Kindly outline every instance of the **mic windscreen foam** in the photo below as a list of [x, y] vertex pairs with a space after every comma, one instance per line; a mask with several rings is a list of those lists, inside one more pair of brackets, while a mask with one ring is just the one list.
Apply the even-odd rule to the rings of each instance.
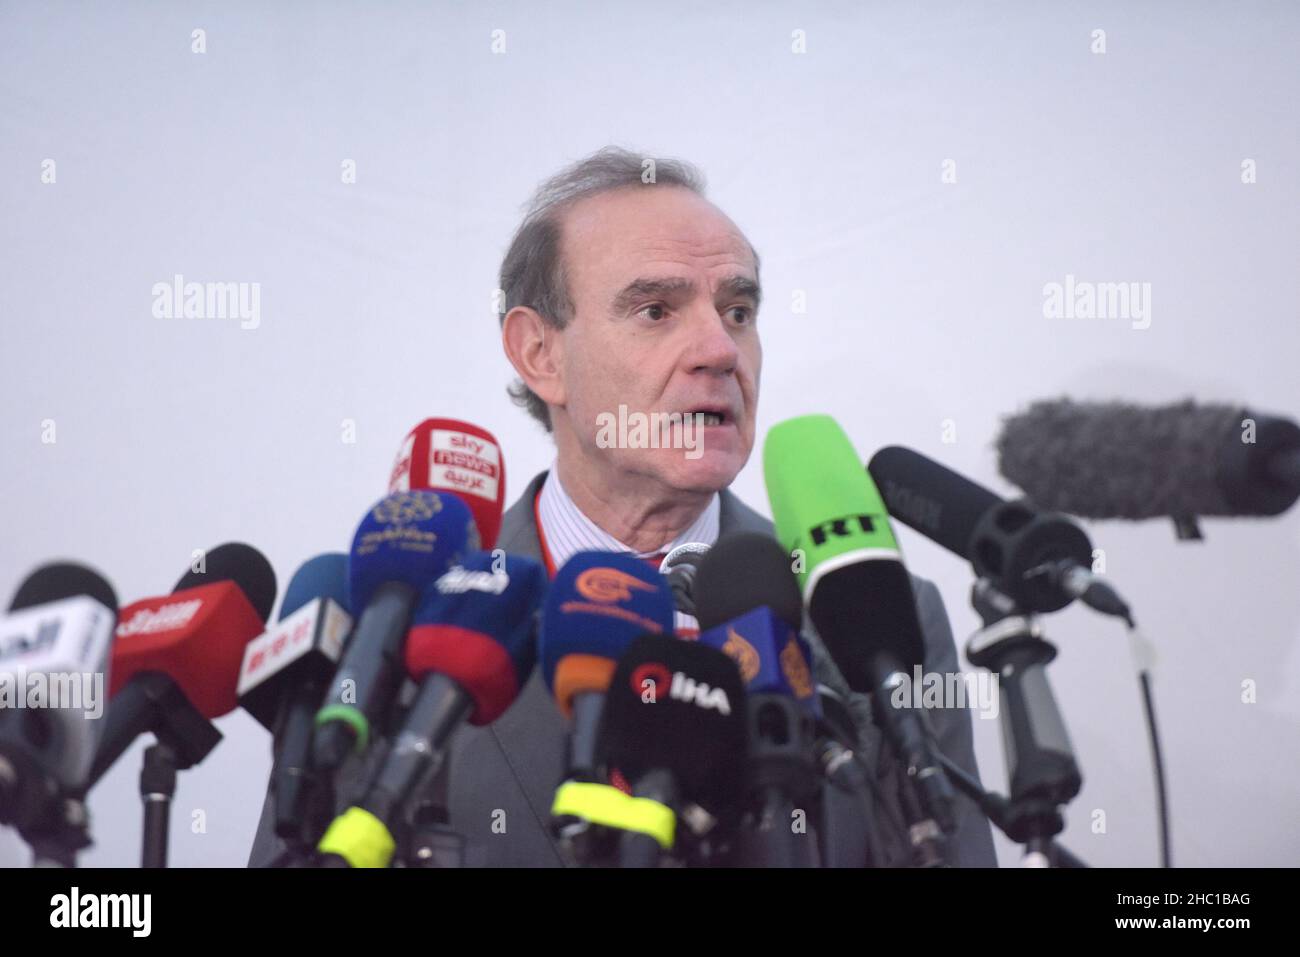
[[115, 614], [118, 610], [118, 601], [114, 589], [102, 575], [87, 566], [69, 562], [54, 562], [41, 566], [28, 575], [16, 591], [10, 605], [10, 610], [15, 611], [81, 595], [93, 598]]
[[545, 682], [565, 714], [569, 714], [573, 695], [581, 691], [601, 691], [608, 683], [615, 664], [632, 641], [643, 634], [671, 635], [674, 618], [674, 602], [664, 579], [648, 563], [629, 555], [610, 552], [588, 551], [577, 553], [558, 571], [550, 586], [543, 608], [538, 652]]
[[784, 547], [804, 555], [803, 588], [811, 621], [852, 689], [861, 692], [873, 690], [872, 664], [877, 654], [886, 652], [907, 668], [923, 662], [924, 646], [910, 581], [879, 492], [838, 423], [823, 414], [782, 421], [769, 432], [764, 449], [764, 471], [778, 535]]
[[779, 694], [799, 700], [815, 718], [821, 716], [811, 669], [811, 653], [807, 642], [785, 621], [766, 606], [753, 609], [719, 625], [701, 631], [697, 642], [722, 652], [735, 661], [749, 694]]
[[364, 516], [355, 533], [349, 558], [347, 607], [360, 617], [380, 586], [392, 582], [404, 583], [417, 590], [421, 590], [442, 575], [464, 553], [479, 549], [478, 535], [468, 507], [456, 496], [425, 491], [392, 493], [382, 499]]
[[417, 425], [406, 437], [400, 450], [390, 478], [389, 492], [427, 490], [456, 494], [467, 504], [474, 518], [483, 549], [490, 550], [496, 545], [504, 507], [505, 481], [504, 461], [499, 444], [491, 432], [470, 423], [446, 418], [430, 418]]
[[715, 648], [662, 635], [645, 635], [632, 642], [618, 663], [607, 692], [597, 750], [600, 763], [608, 769], [612, 778], [617, 774], [634, 784], [652, 770], [667, 770], [675, 777], [683, 802], [694, 801], [714, 813], [735, 805], [739, 796], [746, 746], [745, 689], [735, 661]]
[[1039, 506], [1091, 518], [1137, 520], [1160, 517], [1275, 515], [1291, 507], [1300, 491], [1300, 485], [1269, 473], [1278, 454], [1300, 451], [1300, 429], [1290, 420], [1253, 413], [1241, 407], [1217, 404], [1198, 405], [1190, 400], [1165, 406], [1145, 407], [1123, 402], [1079, 402], [1065, 399], [1033, 403], [1025, 412], [1007, 418], [997, 442], [1000, 472]]
[[877, 451], [866, 467], [882, 496], [891, 516], [916, 529], [953, 553], [973, 561], [972, 540], [982, 517], [1001, 502], [995, 494], [961, 475], [908, 448], [890, 445]]
[[792, 570], [792, 559], [775, 539], [757, 532], [739, 532], [724, 536], [703, 558], [696, 573], [694, 596], [700, 629], [714, 628], [760, 607], [767, 606], [783, 621], [797, 631], [803, 626], [803, 603], [798, 583]]
[[347, 582], [348, 558], [346, 554], [337, 552], [318, 555], [302, 564], [291, 579], [284, 593], [278, 618], [283, 620], [298, 611], [309, 602], [318, 599], [330, 599], [345, 611], [350, 611], [347, 602]]
[[432, 672], [454, 679], [474, 700], [475, 708], [469, 719], [472, 724], [481, 725], [495, 721], [518, 696], [536, 661], [536, 619], [546, 587], [546, 570], [537, 562], [522, 556], [505, 555], [504, 566], [499, 568], [492, 554], [481, 551], [468, 555], [427, 589], [413, 617], [403, 653], [407, 672], [416, 682]]
[[[261, 609], [255, 608], [237, 579], [213, 580], [215, 570], [240, 572], [224, 560], [215, 563], [210, 560], [219, 550], [210, 551], [206, 574], [181, 576], [180, 586], [205, 578], [207, 583], [187, 586], [167, 596], [145, 599], [123, 608], [116, 634], [111, 667], [110, 700], [138, 673], [159, 672], [168, 675], [203, 716], [211, 720], [236, 708], [238, 680], [247, 644], [263, 632], [265, 621]], [[274, 591], [265, 594], [266, 576], [274, 577], [264, 557], [249, 546], [239, 546], [237, 553], [249, 560], [240, 577], [263, 591], [259, 600], [268, 611], [274, 600]]]
[[173, 589], [173, 593], [221, 581], [230, 581], [237, 585], [264, 624], [267, 621], [274, 603], [277, 585], [275, 574], [269, 562], [262, 553], [252, 546], [242, 543], [227, 543], [207, 551], [202, 557], [202, 570], [195, 571], [192, 566], [178, 581]]

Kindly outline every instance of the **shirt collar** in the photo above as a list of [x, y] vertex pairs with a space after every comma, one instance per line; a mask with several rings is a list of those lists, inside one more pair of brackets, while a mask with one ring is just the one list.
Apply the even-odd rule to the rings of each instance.
[[554, 462], [541, 489], [537, 505], [538, 519], [543, 529], [550, 556], [556, 568], [562, 567], [575, 553], [585, 550], [612, 551], [646, 558], [665, 553], [682, 544], [696, 542], [712, 546], [718, 539], [720, 523], [720, 496], [715, 492], [704, 510], [689, 527], [663, 547], [645, 552], [637, 552], [602, 529], [586, 516], [563, 488]]

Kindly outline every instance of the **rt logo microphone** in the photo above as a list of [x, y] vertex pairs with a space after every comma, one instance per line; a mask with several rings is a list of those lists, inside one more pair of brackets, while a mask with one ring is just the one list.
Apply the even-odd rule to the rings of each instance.
[[859, 514], [831, 520], [823, 523], [810, 529], [809, 534], [814, 544], [818, 546], [824, 545], [831, 536], [842, 537], [854, 534], [850, 529], [851, 525], [856, 523], [861, 532], [871, 534], [875, 533], [875, 520], [879, 517], [868, 514]]

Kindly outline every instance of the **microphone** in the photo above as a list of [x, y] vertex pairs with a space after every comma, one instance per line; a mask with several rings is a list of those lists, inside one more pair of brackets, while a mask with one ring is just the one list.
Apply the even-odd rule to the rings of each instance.
[[203, 571], [186, 571], [170, 595], [139, 600], [121, 611], [112, 652], [110, 698], [103, 732], [86, 787], [88, 791], [141, 733], [151, 732], [174, 753], [177, 769], [186, 769], [201, 761], [222, 738], [210, 721], [231, 711], [237, 706], [236, 688], [245, 645], [262, 632], [277, 590], [274, 572], [266, 558], [256, 549], [243, 543], [226, 543], [205, 553]]
[[773, 538], [756, 532], [727, 535], [702, 561], [696, 579], [701, 630], [698, 642], [726, 653], [735, 660], [746, 685], [749, 748], [746, 774], [753, 827], [742, 830], [739, 848], [741, 863], [753, 866], [797, 867], [815, 864], [814, 846], [797, 840], [790, 823], [793, 810], [808, 807], [816, 798], [819, 783], [814, 762], [815, 724], [821, 713], [810, 665], [810, 650], [798, 631], [802, 624], [802, 599], [786, 553]]
[[60, 798], [76, 794], [90, 771], [102, 724], [92, 712], [102, 708], [103, 680], [107, 671], [118, 606], [115, 592], [101, 574], [83, 565], [63, 562], [44, 565], [31, 573], [19, 587], [0, 626], [0, 823], [11, 824], [26, 837], [55, 823], [47, 820]]
[[912, 670], [923, 666], [924, 643], [911, 585], [883, 503], [872, 479], [859, 465], [853, 446], [833, 418], [823, 415], [811, 415], [785, 421], [770, 429], [764, 445], [764, 475], [780, 544], [804, 560], [798, 574], [812, 622], [852, 690], [871, 694], [874, 714], [897, 757], [903, 764], [921, 810], [913, 815], [913, 843], [927, 865], [941, 863], [941, 838], [953, 829], [953, 793], [916, 711], [892, 705], [893, 689], [909, 681]]
[[1046, 613], [1059, 610], [1077, 598], [1099, 612], [1128, 619], [1132, 616], [1126, 603], [1113, 588], [1091, 572], [1092, 544], [1084, 530], [1065, 515], [1044, 511], [1028, 500], [1006, 501], [980, 485], [913, 450], [892, 445], [878, 451], [866, 466], [883, 495], [890, 515], [971, 563], [977, 575], [1025, 611]]
[[389, 493], [422, 490], [457, 494], [471, 510], [483, 550], [492, 550], [497, 542], [504, 507], [505, 479], [504, 461], [499, 444], [491, 433], [475, 425], [454, 419], [428, 418], [412, 429], [403, 442], [392, 471], [389, 484]]
[[469, 509], [458, 497], [426, 491], [396, 492], [380, 500], [362, 519], [355, 533], [349, 558], [347, 605], [359, 618], [315, 720], [316, 726], [312, 749], [313, 768], [323, 773], [334, 773], [352, 752], [362, 753], [370, 742], [371, 726], [388, 707], [403, 679], [399, 657], [412, 612], [422, 589], [444, 574], [464, 552], [478, 548], [478, 536]]
[[[620, 831], [618, 860], [621, 867], [657, 867], [664, 852], [678, 848], [677, 815], [687, 805], [698, 805], [708, 818], [731, 820], [740, 802], [739, 783], [744, 769], [746, 696], [743, 683], [734, 661], [714, 648], [664, 635], [647, 634], [633, 641], [620, 659], [611, 679], [599, 739], [599, 764], [609, 769], [609, 780], [628, 782], [632, 799], [606, 808], [592, 821]], [[582, 792], [566, 793], [562, 787], [556, 803], [581, 805]]]
[[750, 697], [761, 694], [776, 694], [796, 700], [814, 719], [820, 719], [820, 708], [810, 667], [811, 651], [800, 633], [803, 616], [802, 598], [787, 555], [772, 537], [756, 532], [740, 532], [726, 535], [701, 562], [695, 579], [698, 596], [696, 602], [701, 629], [698, 641], [724, 652], [736, 661]]
[[693, 594], [695, 575], [701, 560], [710, 549], [709, 545], [696, 542], [690, 542], [677, 546], [666, 554], [660, 565], [660, 573], [666, 576], [676, 609], [686, 615], [696, 616]]
[[1138, 520], [1160, 517], [1173, 518], [1180, 538], [1200, 538], [1195, 519], [1199, 516], [1273, 516], [1288, 510], [1300, 495], [1300, 428], [1294, 421], [1225, 404], [1198, 405], [1189, 400], [1165, 406], [1145, 407], [1125, 402], [1075, 402], [1065, 399], [1033, 403], [1026, 411], [1007, 418], [997, 442], [1000, 473], [1041, 506], [1089, 518]]
[[576, 552], [557, 572], [544, 601], [539, 638], [539, 658], [543, 677], [562, 714], [572, 722], [566, 779], [595, 780], [595, 749], [605, 694], [618, 661], [633, 640], [642, 634], [672, 635], [675, 609], [664, 579], [643, 561], [627, 554], [597, 551]]
[[406, 672], [420, 688], [389, 751], [358, 805], [341, 815], [319, 843], [320, 852], [339, 855], [352, 866], [388, 866], [395, 846], [392, 831], [414, 795], [421, 793], [442, 768], [451, 734], [466, 720], [477, 727], [493, 723], [515, 701], [534, 667], [536, 656], [535, 634], [537, 614], [546, 586], [546, 571], [537, 561], [521, 556], [505, 556], [503, 566], [488, 552], [471, 553], [427, 589], [415, 613], [404, 649]]
[[325, 553], [309, 560], [297, 570], [284, 592], [278, 624], [246, 645], [237, 688], [241, 706], [272, 732], [275, 757], [271, 778], [276, 835], [293, 843], [303, 841], [303, 822], [309, 816], [308, 800], [318, 781], [311, 773], [310, 756], [314, 719], [352, 627], [352, 619], [346, 610], [347, 556], [341, 553]]

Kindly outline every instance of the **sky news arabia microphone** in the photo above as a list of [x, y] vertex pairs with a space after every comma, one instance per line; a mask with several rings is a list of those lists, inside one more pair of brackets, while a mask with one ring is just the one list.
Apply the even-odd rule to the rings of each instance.
[[524, 556], [500, 556], [481, 551], [469, 554], [425, 591], [406, 637], [403, 655], [407, 675], [420, 687], [384, 759], [360, 801], [335, 819], [317, 846], [321, 854], [334, 855], [353, 867], [387, 867], [397, 846], [394, 833], [410, 813], [412, 800], [420, 795], [442, 767], [451, 735], [464, 721], [479, 727], [496, 721], [516, 699], [535, 666], [537, 614], [546, 590], [546, 572], [541, 564]]
[[[6, 617], [0, 623], [0, 823], [14, 826], [30, 843], [42, 831], [62, 832], [64, 824], [84, 831], [84, 808], [68, 808], [64, 799], [80, 792], [89, 774], [102, 727], [97, 710], [102, 709], [118, 606], [113, 587], [97, 572], [80, 564], [63, 562], [44, 565], [31, 573], [17, 589]], [[86, 681], [98, 682], [93, 689], [86, 688]]]
[[504, 459], [498, 442], [490, 432], [473, 424], [446, 418], [429, 418], [415, 427], [404, 439], [390, 477], [389, 493], [417, 490], [456, 493], [473, 513], [482, 548], [489, 551], [495, 547], [504, 510], [505, 478]]
[[443, 575], [463, 554], [478, 549], [478, 535], [469, 508], [456, 496], [425, 491], [397, 492], [384, 497], [363, 516], [354, 536], [348, 564], [348, 605], [357, 621], [317, 716], [312, 748], [312, 767], [324, 774], [333, 774], [352, 753], [363, 754], [371, 741], [374, 723], [386, 714], [404, 678], [400, 656], [411, 617], [423, 589]]
[[900, 684], [910, 684], [912, 669], [923, 666], [924, 642], [912, 590], [881, 496], [838, 423], [827, 415], [811, 415], [783, 421], [770, 430], [764, 443], [764, 474], [778, 538], [787, 550], [804, 558], [799, 575], [810, 619], [853, 691], [871, 694], [874, 716], [906, 771], [905, 802], [913, 848], [923, 866], [946, 864], [945, 838], [954, 828], [954, 795], [920, 715], [911, 708], [893, 706], [892, 693]]
[[[626, 790], [591, 784], [588, 799], [600, 797], [598, 822], [618, 834], [617, 862], [620, 867], [654, 867], [670, 852], [683, 862], [708, 861], [693, 840], [692, 828], [678, 826], [681, 818], [692, 816], [723, 823], [723, 829], [736, 820], [741, 803], [746, 746], [746, 695], [739, 669], [729, 656], [707, 645], [649, 633], [633, 641], [620, 658], [609, 685], [598, 745], [599, 764], [609, 769], [609, 781], [624, 783]], [[709, 846], [724, 838], [710, 831], [705, 836]], [[684, 814], [688, 807], [700, 809], [692, 815]]]
[[1006, 501], [980, 485], [913, 450], [898, 445], [880, 449], [866, 465], [872, 480], [882, 493], [890, 515], [971, 563], [977, 575], [1016, 604], [1021, 611], [1046, 613], [1059, 610], [1077, 598], [1101, 613], [1129, 619], [1129, 607], [1113, 588], [1091, 572], [1092, 544], [1082, 527], [1064, 515], [1039, 509], [1038, 503], [1026, 500]]
[[342, 553], [326, 553], [308, 560], [294, 574], [284, 592], [278, 622], [245, 647], [237, 688], [240, 705], [272, 733], [274, 757], [270, 781], [277, 835], [296, 847], [308, 839], [304, 832], [314, 830], [305, 823], [324, 815], [323, 827], [334, 809], [327, 807], [330, 789], [311, 772], [310, 757], [315, 717], [354, 623], [346, 605], [348, 557]]
[[791, 569], [792, 559], [771, 536], [750, 532], [725, 536], [702, 560], [695, 578], [697, 612], [701, 629], [698, 641], [725, 653], [736, 661], [747, 691], [748, 753], [745, 766], [750, 818], [739, 834], [737, 862], [744, 866], [813, 867], [819, 862], [815, 828], [796, 831], [792, 825], [796, 810], [817, 821], [816, 807], [822, 786], [815, 761], [816, 723], [821, 713], [810, 664], [812, 652], [800, 634], [803, 616], [802, 597]]
[[263, 631], [276, 594], [276, 579], [269, 561], [256, 549], [244, 543], [226, 543], [205, 553], [202, 571], [187, 570], [169, 595], [139, 600], [121, 611], [112, 652], [110, 698], [103, 732], [86, 789], [90, 789], [140, 734], [151, 732], [174, 753], [176, 769], [185, 769], [202, 760], [222, 738], [210, 720], [228, 713], [238, 705], [236, 689], [245, 646]]
[[1200, 539], [1197, 516], [1273, 516], [1289, 509], [1300, 495], [1300, 428], [1294, 421], [1226, 404], [1197, 405], [1190, 400], [1164, 406], [1146, 407], [1126, 402], [1079, 402], [1063, 399], [1033, 403], [1026, 411], [1007, 418], [997, 442], [1000, 472], [1038, 505], [1091, 519], [1123, 519], [1172, 518], [1180, 539]]

